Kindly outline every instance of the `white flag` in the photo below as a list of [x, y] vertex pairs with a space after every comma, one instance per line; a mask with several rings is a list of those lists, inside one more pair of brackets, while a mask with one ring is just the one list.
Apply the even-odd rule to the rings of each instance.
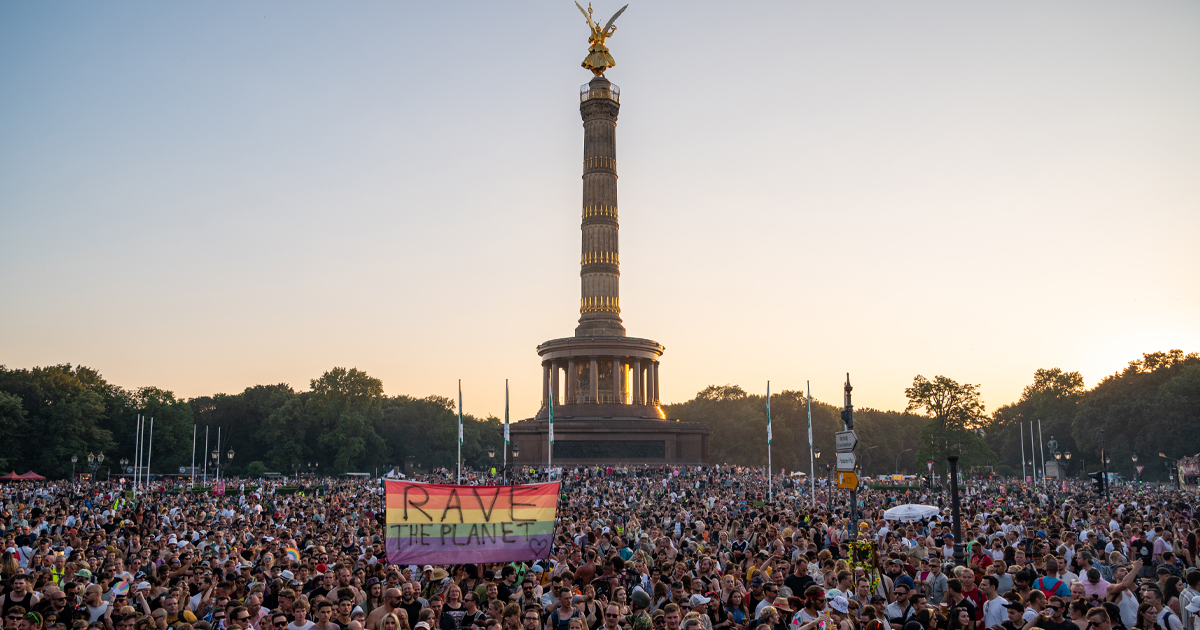
[[767, 436], [769, 446], [772, 442], [773, 437], [772, 435], [771, 416], [770, 403], [770, 399], [769, 380], [767, 386], [767, 401], [766, 405], [767, 417]]

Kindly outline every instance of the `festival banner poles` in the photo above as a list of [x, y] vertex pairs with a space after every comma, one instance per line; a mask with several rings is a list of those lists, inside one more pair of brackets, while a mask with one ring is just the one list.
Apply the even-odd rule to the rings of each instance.
[[1030, 420], [1030, 460], [1033, 464], [1033, 484], [1035, 487], [1038, 483], [1038, 445], [1033, 443], [1037, 441], [1033, 439], [1033, 420]]
[[193, 443], [192, 462], [191, 467], [189, 471], [189, 479], [194, 486], [194, 469], [196, 446], [197, 437], [198, 425], [194, 423], [193, 428]]
[[768, 455], [768, 465], [767, 469], [768, 477], [769, 500], [773, 500], [773, 475], [771, 455], [772, 433], [770, 402], [770, 392], [769, 381], [767, 381], [766, 409], [767, 415], [767, 433]]
[[201, 458], [204, 463], [203, 483], [207, 486], [207, 464], [208, 456], [209, 436], [209, 432], [210, 426], [206, 424], [206, 446]]
[[460, 485], [462, 478], [462, 455], [463, 433], [463, 421], [462, 400], [461, 379], [458, 380], [458, 441], [458, 473], [457, 478]]
[[554, 442], [554, 411], [553, 407], [556, 391], [551, 391], [548, 398], [549, 402], [548, 413], [548, 438], [547, 461], [547, 479], [550, 478], [552, 463], [552, 453]]
[[810, 505], [815, 507], [815, 463], [812, 424], [811, 403], [811, 385], [809, 381], [806, 381], [806, 397], [808, 421], [808, 440], [810, 451]]
[[134, 470], [134, 476], [133, 483], [136, 488], [139, 481], [141, 468], [142, 438], [142, 434], [143, 416], [138, 413], [135, 428], [135, 447]]
[[149, 481], [150, 471], [150, 465], [152, 453], [153, 431], [154, 419], [152, 416], [150, 426], [150, 432], [148, 446], [148, 451], [146, 461], [146, 473], [145, 478], [147, 482]]
[[1040, 417], [1037, 421], [1038, 423], [1038, 437], [1041, 455], [1042, 465], [1042, 479], [1043, 487], [1045, 487], [1046, 481], [1045, 447], [1042, 431], [1042, 425]]
[[509, 448], [510, 442], [509, 415], [509, 386], [508, 379], [506, 379], [505, 392], [505, 404], [504, 427], [503, 437], [504, 439], [503, 467], [505, 479], [507, 479], [507, 453]]
[[1020, 437], [1019, 441], [1021, 445], [1022, 457], [1022, 479], [1025, 483], [1028, 479], [1026, 467], [1026, 459], [1024, 446], [1023, 423], [1018, 424], [1020, 431]]

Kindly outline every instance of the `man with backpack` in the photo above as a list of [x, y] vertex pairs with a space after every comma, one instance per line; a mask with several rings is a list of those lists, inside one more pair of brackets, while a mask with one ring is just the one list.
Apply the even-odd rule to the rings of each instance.
[[1070, 590], [1066, 583], [1062, 580], [1056, 577], [1058, 574], [1058, 564], [1056, 559], [1052, 556], [1045, 557], [1045, 567], [1046, 575], [1038, 578], [1032, 583], [1032, 588], [1041, 591], [1048, 597], [1058, 596], [1064, 598], [1070, 597]]

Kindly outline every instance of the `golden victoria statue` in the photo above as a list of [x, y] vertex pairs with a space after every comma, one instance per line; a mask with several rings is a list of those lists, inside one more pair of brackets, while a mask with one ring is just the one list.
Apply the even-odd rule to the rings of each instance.
[[591, 32], [589, 39], [589, 54], [582, 63], [581, 67], [591, 70], [595, 76], [602, 77], [606, 69], [615, 66], [615, 62], [604, 42], [615, 33], [616, 28], [614, 23], [617, 18], [629, 5], [626, 5], [616, 12], [603, 28], [598, 27], [597, 23], [593, 21], [591, 4], [586, 11], [577, 1], [576, 5], [584, 15], [588, 22]]

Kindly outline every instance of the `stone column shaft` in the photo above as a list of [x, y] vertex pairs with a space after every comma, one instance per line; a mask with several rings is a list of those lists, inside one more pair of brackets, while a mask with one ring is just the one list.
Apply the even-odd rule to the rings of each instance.
[[659, 361], [653, 361], [653, 399], [655, 404], [657, 404], [659, 400]]
[[614, 356], [612, 359], [612, 375], [613, 403], [622, 403], [624, 402], [621, 396], [622, 390], [621, 384], [622, 378], [622, 357]]
[[567, 390], [567, 404], [572, 404], [576, 403], [578, 382], [575, 360], [572, 356], [568, 361]]
[[553, 361], [551, 365], [551, 394], [552, 394], [555, 406], [561, 405], [561, 402], [559, 392], [559, 366], [557, 361]]
[[631, 395], [632, 397], [631, 404], [642, 404], [643, 397], [641, 391], [641, 361], [638, 359], [633, 359], [631, 363], [632, 389]]
[[589, 98], [580, 103], [580, 111], [584, 128], [583, 195], [582, 206], [581, 296], [579, 325], [576, 330], [576, 337], [626, 336], [619, 314], [619, 265], [615, 131], [620, 104], [614, 99], [607, 79], [599, 76], [590, 82]]
[[594, 403], [598, 402], [598, 396], [599, 392], [598, 385], [598, 366], [596, 357], [590, 357], [590, 376], [589, 380], [590, 390], [590, 402]]
[[549, 403], [550, 385], [550, 361], [543, 361], [542, 364], [543, 368], [542, 389], [543, 397], [542, 406], [547, 407]]

